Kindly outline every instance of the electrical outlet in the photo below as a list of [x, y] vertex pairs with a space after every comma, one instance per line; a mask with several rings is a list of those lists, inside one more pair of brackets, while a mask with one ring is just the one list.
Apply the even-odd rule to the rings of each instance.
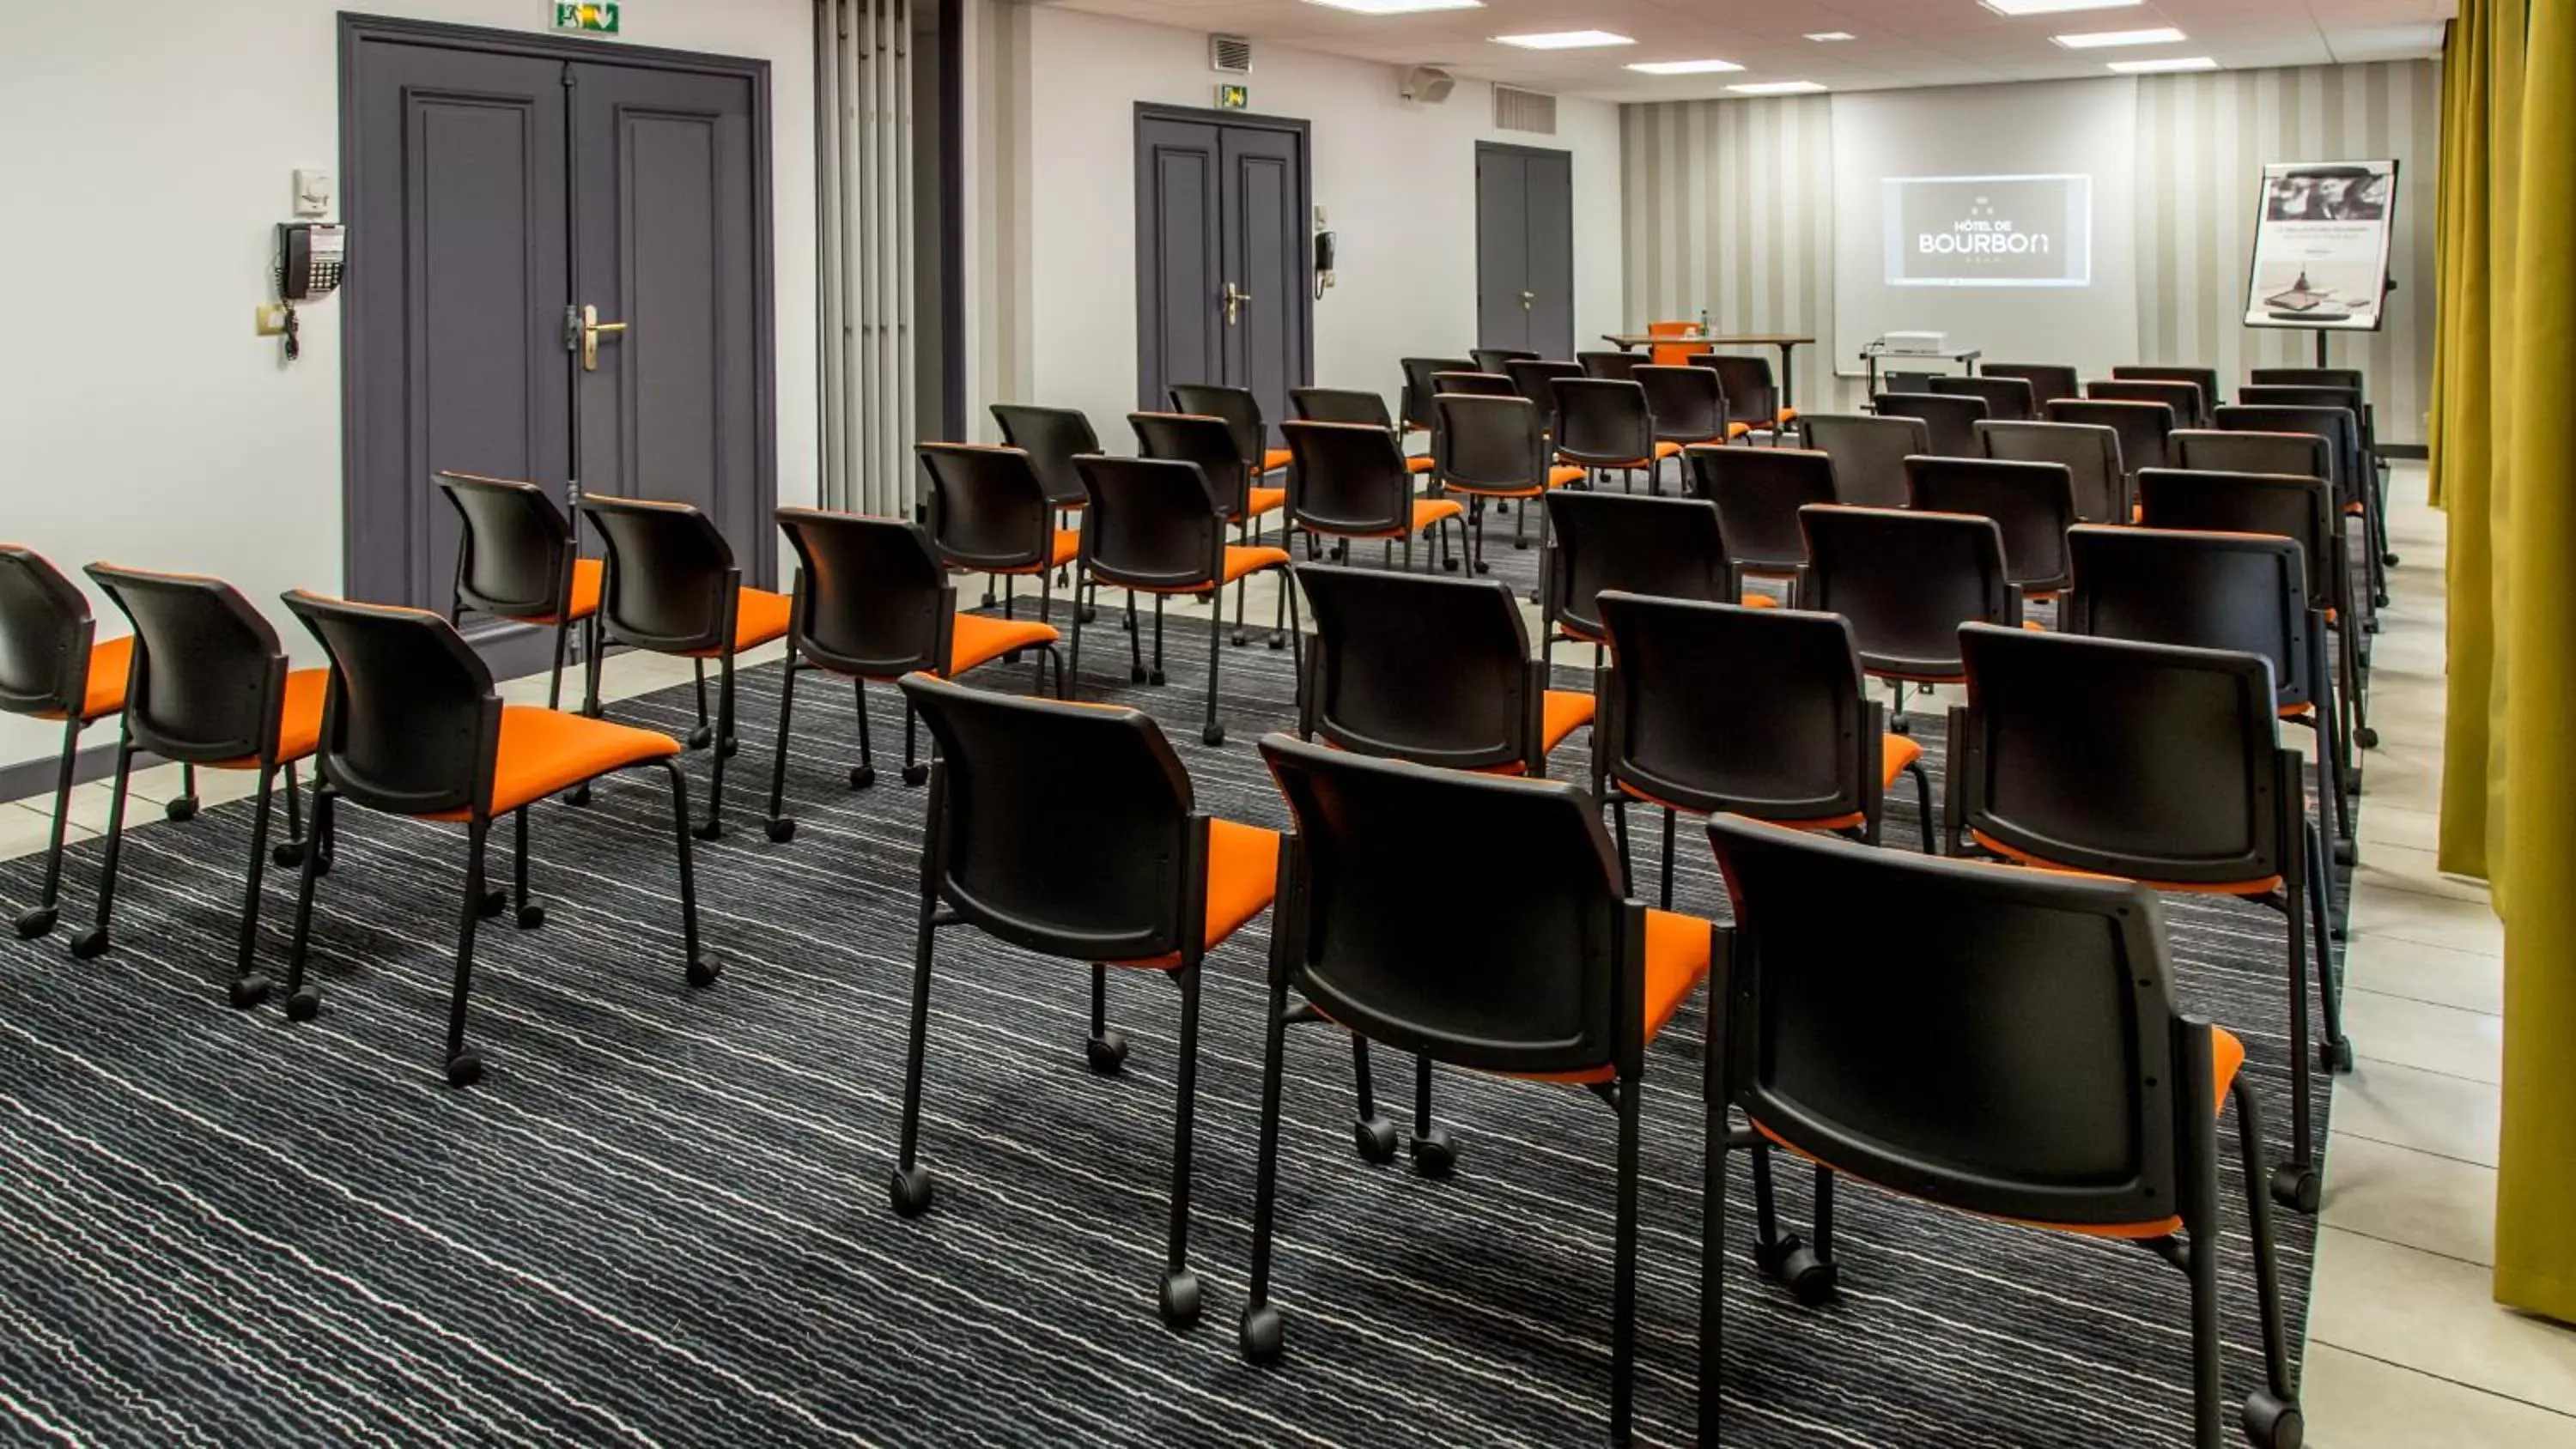
[[288, 308], [282, 304], [262, 304], [255, 308], [255, 335], [264, 337], [284, 335], [288, 329]]

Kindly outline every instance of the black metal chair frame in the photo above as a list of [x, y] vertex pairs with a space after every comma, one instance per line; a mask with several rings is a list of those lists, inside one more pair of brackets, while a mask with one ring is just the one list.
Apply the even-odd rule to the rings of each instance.
[[[577, 510], [568, 519], [539, 485], [532, 482], [441, 470], [432, 476], [458, 515], [461, 528], [449, 619], [460, 628], [467, 609], [516, 623], [553, 626], [555, 635], [547, 707], [560, 708], [562, 679], [573, 632], [574, 584], [581, 553]], [[530, 582], [540, 577], [550, 580], [545, 592], [507, 596], [476, 587], [478, 554], [504, 551], [499, 570]], [[589, 663], [601, 650], [597, 608], [579, 621], [586, 691], [581, 713], [594, 718], [600, 714], [597, 671]], [[494, 538], [479, 529], [468, 494], [480, 495], [498, 507], [512, 507], [527, 528], [517, 539]], [[513, 558], [505, 555], [514, 545], [526, 552]]]
[[[1381, 424], [1298, 420], [1281, 425], [1292, 457], [1287, 476], [1288, 497], [1281, 546], [1293, 549], [1294, 534], [1301, 529], [1312, 538], [1332, 538], [1336, 559], [1347, 559], [1351, 543], [1373, 539], [1382, 543], [1382, 567], [1395, 567], [1394, 553], [1400, 545], [1402, 570], [1412, 571], [1415, 536], [1425, 532], [1433, 533], [1440, 569], [1454, 573], [1471, 551], [1464, 506], [1417, 527], [1413, 478], [1395, 433]], [[1361, 479], [1355, 489], [1348, 478], [1335, 479], [1332, 492], [1342, 497], [1361, 490], [1378, 492], [1385, 511], [1365, 516], [1335, 516], [1324, 511], [1317, 501], [1316, 456], [1344, 449], [1365, 456], [1336, 458], [1337, 463], [1377, 469], [1378, 477]], [[1450, 523], [1456, 548], [1438, 528], [1442, 522]], [[1384, 450], [1374, 447], [1377, 438], [1384, 438]], [[1423, 499], [1435, 507], [1441, 500]]]

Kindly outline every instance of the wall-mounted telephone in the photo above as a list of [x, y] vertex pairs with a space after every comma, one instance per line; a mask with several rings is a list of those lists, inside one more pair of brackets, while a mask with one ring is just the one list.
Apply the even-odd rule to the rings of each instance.
[[1318, 230], [1313, 237], [1313, 257], [1315, 276], [1315, 295], [1319, 298], [1336, 284], [1337, 233], [1329, 230]]
[[276, 236], [275, 279], [277, 296], [285, 305], [284, 353], [290, 361], [300, 356], [300, 327], [294, 304], [327, 298], [341, 286], [346, 256], [346, 234], [344, 226], [328, 223], [296, 222], [278, 224]]

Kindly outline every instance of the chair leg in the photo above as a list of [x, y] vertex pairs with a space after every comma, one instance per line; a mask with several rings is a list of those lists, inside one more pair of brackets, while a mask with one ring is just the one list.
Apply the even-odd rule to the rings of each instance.
[[[1206, 717], [1201, 737], [1208, 746], [1222, 746], [1226, 731], [1218, 718], [1220, 663], [1223, 650], [1222, 621], [1221, 595], [1218, 607], [1212, 610]], [[1240, 627], [1241, 585], [1238, 581], [1238, 624], [1234, 641], [1241, 644], [1243, 636]], [[1159, 655], [1159, 619], [1158, 615], [1158, 659]]]
[[[1053, 574], [1051, 570], [1041, 570], [1039, 577], [1041, 588], [1039, 621], [1052, 625], [1051, 604]], [[1046, 673], [1045, 661], [1050, 650], [1042, 646], [1037, 652], [1038, 656], [1033, 665], [1032, 695], [1044, 698]]]
[[53, 816], [40, 902], [16, 916], [15, 927], [18, 936], [31, 939], [50, 933], [59, 917], [59, 898], [68, 797], [74, 782], [81, 722], [75, 718], [66, 721], [58, 767]]
[[1621, 873], [1621, 892], [1624, 897], [1632, 897], [1634, 893], [1632, 857], [1629, 837], [1627, 811], [1627, 797], [1622, 793], [1610, 797]]
[[2322, 833], [2308, 825], [2304, 830], [2311, 866], [2309, 897], [2311, 948], [2318, 977], [2320, 1005], [2326, 1035], [2320, 1049], [2319, 1065], [2333, 1074], [2349, 1073], [2355, 1064], [2352, 1046], [2343, 1029], [2340, 998], [2341, 986], [2333, 961], [2330, 934], [2329, 862]]
[[662, 761], [669, 783], [682, 923], [685, 977], [690, 986], [702, 988], [713, 984], [721, 974], [721, 963], [701, 946], [685, 776], [677, 759], [667, 757]]
[[686, 742], [690, 750], [706, 748], [713, 737], [709, 722], [704, 659], [693, 660], [696, 710], [698, 723]]
[[182, 764], [182, 790], [179, 796], [168, 802], [164, 808], [165, 817], [174, 822], [184, 822], [194, 818], [199, 811], [200, 803], [197, 793], [196, 766], [192, 763]]
[[876, 780], [872, 756], [872, 734], [864, 679], [853, 678], [853, 693], [861, 757], [861, 763], [850, 770], [849, 780], [851, 789], [869, 788]]
[[2308, 1002], [2309, 981], [2308, 896], [2314, 885], [2302, 881], [2286, 891], [2288, 990], [2292, 1099], [2292, 1120], [2287, 1155], [2273, 1170], [2271, 1185], [2275, 1201], [2302, 1213], [2315, 1213], [2321, 1200], [2321, 1183], [2311, 1161], [2311, 1074], [2317, 1060], [2311, 1048]]
[[724, 833], [721, 811], [727, 758], [738, 748], [734, 739], [735, 693], [734, 658], [729, 649], [719, 660], [719, 682], [710, 789], [707, 816], [696, 832], [699, 839], [710, 841], [720, 839]]
[[920, 1109], [925, 1061], [933, 953], [935, 896], [926, 890], [918, 914], [913, 983], [897, 1167], [889, 1185], [894, 1212], [903, 1217], [916, 1217], [930, 1208], [936, 1191], [931, 1173], [917, 1165]]
[[2231, 1086], [2231, 1097], [2237, 1109], [2239, 1146], [2263, 1340], [2266, 1385], [2248, 1396], [2241, 1413], [2248, 1436], [2257, 1446], [2295, 1445], [2303, 1433], [2303, 1415], [2292, 1376], [2282, 1313], [2274, 1231], [2269, 1201], [2262, 1184], [2262, 1128], [2255, 1097], [2241, 1075]]
[[1106, 1006], [1108, 969], [1103, 965], [1093, 962], [1090, 997], [1090, 1034], [1086, 1044], [1086, 1058], [1091, 1071], [1100, 1075], [1114, 1075], [1120, 1071], [1129, 1052], [1129, 1044], [1123, 1033], [1108, 1027]]
[[1382, 1165], [1393, 1162], [1397, 1143], [1397, 1129], [1392, 1120], [1377, 1112], [1368, 1040], [1354, 1031], [1352, 1035], [1354, 1084], [1357, 1101], [1355, 1140], [1360, 1157], [1373, 1164]]
[[1429, 1056], [1417, 1055], [1414, 1125], [1410, 1148], [1416, 1170], [1429, 1178], [1445, 1179], [1454, 1173], [1458, 1149], [1454, 1139], [1445, 1127], [1437, 1126], [1432, 1119], [1433, 1064]]
[[[1156, 686], [1164, 686], [1167, 677], [1164, 666], [1164, 620], [1166, 596], [1157, 593], [1154, 597], [1154, 637], [1153, 662], [1147, 681]], [[1215, 591], [1209, 597], [1215, 598], [1218, 605], [1213, 612], [1221, 618], [1222, 591]]]
[[1078, 679], [1080, 670], [1082, 627], [1093, 611], [1091, 606], [1083, 602], [1081, 573], [1077, 572], [1074, 591], [1076, 603], [1070, 630], [1070, 678], [1060, 678], [1059, 682], [1065, 698], [1072, 698], [1075, 687], [1072, 679]]
[[1302, 627], [1293, 578], [1282, 570], [1279, 581], [1281, 599], [1286, 611], [1290, 650], [1292, 657], [1292, 679], [1302, 680]]
[[918, 717], [907, 695], [904, 702], [905, 744], [904, 750], [905, 760], [902, 779], [907, 787], [917, 787], [928, 781], [929, 765], [917, 761]]
[[[2193, 1398], [2193, 1442], [2197, 1449], [2221, 1449], [2223, 1380], [2218, 1273], [2219, 1232], [2214, 1160], [2185, 1164], [2186, 1188], [2185, 1221], [2191, 1225], [2182, 1262], [2189, 1280]], [[2181, 1105], [2188, 1111], [2200, 1104], [2185, 1096]]]
[[[1239, 647], [1249, 641], [1245, 625], [1245, 616], [1248, 576], [1235, 581], [1235, 619], [1230, 638], [1232, 645]], [[1239, 541], [1248, 547], [1252, 540], [1252, 520], [1248, 517], [1238, 528]], [[1221, 616], [1223, 612], [1222, 599], [1220, 594], [1210, 596], [1214, 613]]]
[[314, 893], [326, 852], [336, 797], [326, 781], [317, 780], [313, 802], [312, 831], [301, 867], [287, 979], [287, 1015], [292, 1022], [311, 1021], [318, 1013], [320, 1002], [318, 990], [304, 982]]
[[546, 919], [543, 906], [534, 901], [530, 889], [531, 855], [529, 845], [529, 810], [524, 806], [513, 812], [513, 897], [517, 903], [515, 922], [518, 929], [531, 930], [541, 927]]
[[74, 957], [88, 960], [105, 952], [111, 944], [110, 925], [113, 895], [121, 858], [122, 822], [127, 800], [133, 759], [136, 751], [129, 732], [120, 730], [109, 825], [92, 927], [74, 938], [69, 947]]
[[585, 694], [582, 711], [586, 717], [599, 718], [603, 712], [600, 695], [604, 640], [599, 619], [594, 614], [585, 624], [584, 666], [585, 676]]
[[302, 817], [298, 766], [290, 761], [284, 767], [285, 800], [288, 826], [288, 839], [277, 847], [272, 854], [273, 861], [282, 867], [292, 868], [300, 864], [306, 840]]
[[1721, 1411], [1725, 1232], [1728, 1209], [1728, 1155], [1730, 1150], [1726, 1109], [1714, 1094], [1706, 1104], [1704, 1128], [1704, 1183], [1701, 1228], [1700, 1360], [1698, 1382], [1698, 1441], [1703, 1445], [1721, 1445]]
[[1176, 1099], [1167, 1270], [1160, 1289], [1159, 1306], [1165, 1324], [1178, 1331], [1196, 1323], [1201, 1309], [1201, 1284], [1186, 1264], [1190, 1199], [1200, 1003], [1201, 967], [1193, 960], [1174, 974], [1182, 996], [1178, 1081]]
[[229, 999], [234, 1008], [249, 1008], [266, 1000], [272, 987], [267, 977], [255, 970], [259, 911], [264, 870], [268, 862], [267, 839], [276, 771], [264, 766], [260, 772], [238, 939], [234, 978], [229, 989]]
[[568, 616], [557, 619], [547, 707], [551, 709], [560, 709], [562, 678], [566, 663], [571, 621]]
[[1669, 808], [1661, 811], [1662, 819], [1660, 894], [1660, 907], [1670, 911], [1673, 901], [1676, 813]]
[[796, 822], [783, 816], [783, 794], [792, 718], [792, 704], [796, 677], [803, 665], [792, 642], [785, 662], [774, 746], [773, 765], [765, 832], [773, 843], [785, 843], [794, 839]]
[[1927, 773], [1918, 761], [1908, 763], [1906, 770], [1914, 780], [1918, 797], [1918, 811], [1921, 834], [1921, 847], [1924, 853], [1937, 856], [1944, 853], [1943, 843], [1935, 826], [1931, 788]]
[[1629, 1443], [1633, 1413], [1635, 1338], [1636, 1261], [1638, 1232], [1638, 1170], [1641, 1079], [1632, 1077], [1621, 1082], [1618, 1089], [1617, 1205], [1614, 1250], [1614, 1305], [1613, 1309], [1611, 1438], [1614, 1444]]
[[1284, 1340], [1284, 1322], [1279, 1310], [1269, 1303], [1278, 1179], [1278, 1143], [1282, 1105], [1284, 1042], [1287, 1019], [1287, 990], [1284, 978], [1274, 975], [1265, 1013], [1265, 1041], [1249, 1289], [1238, 1335], [1239, 1352], [1250, 1362], [1265, 1363], [1275, 1360]]
[[467, 858], [456, 948], [456, 962], [445, 1048], [445, 1074], [451, 1086], [466, 1087], [481, 1079], [485, 1066], [478, 1054], [467, 1050], [465, 1044], [475, 931], [484, 910], [485, 886], [484, 881], [489, 819], [478, 814], [469, 821]]
[[1811, 1246], [1794, 1233], [1784, 1232], [1779, 1228], [1768, 1145], [1754, 1147], [1753, 1169], [1757, 1220], [1755, 1260], [1758, 1267], [1805, 1306], [1817, 1306], [1831, 1299], [1838, 1282], [1838, 1267], [1831, 1257], [1832, 1178], [1830, 1170], [1819, 1165], [1815, 1170], [1813, 1230], [1816, 1242]]

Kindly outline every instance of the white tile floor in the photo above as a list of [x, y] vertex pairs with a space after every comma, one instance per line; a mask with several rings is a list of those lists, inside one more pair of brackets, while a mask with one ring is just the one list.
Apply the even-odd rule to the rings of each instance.
[[[2303, 1398], [2317, 1449], [2482, 1445], [2576, 1449], [2576, 1331], [2504, 1310], [2490, 1299], [2502, 935], [2478, 884], [2441, 876], [2433, 867], [2443, 713], [2442, 515], [2424, 506], [2421, 465], [2400, 466], [2392, 486], [2392, 535], [2403, 557], [2375, 655], [2373, 714], [2384, 743], [2368, 756], [2362, 868], [2354, 895], [2346, 1012], [2361, 1064], [2336, 1089]], [[687, 681], [685, 663], [632, 654], [610, 661], [604, 692], [613, 700]], [[42, 849], [48, 824], [46, 800], [0, 805], [0, 859]], [[175, 766], [137, 775], [130, 821], [154, 822], [178, 783]], [[70, 813], [72, 837], [87, 838], [104, 828], [111, 796], [103, 783], [80, 787]], [[236, 773], [205, 772], [199, 794], [209, 804], [238, 797], [250, 782]], [[504, 686], [514, 700], [542, 701], [543, 676]], [[1256, 584], [1250, 617], [1269, 618], [1270, 588]], [[1206, 627], [1195, 608], [1176, 607], [1174, 625]]]

